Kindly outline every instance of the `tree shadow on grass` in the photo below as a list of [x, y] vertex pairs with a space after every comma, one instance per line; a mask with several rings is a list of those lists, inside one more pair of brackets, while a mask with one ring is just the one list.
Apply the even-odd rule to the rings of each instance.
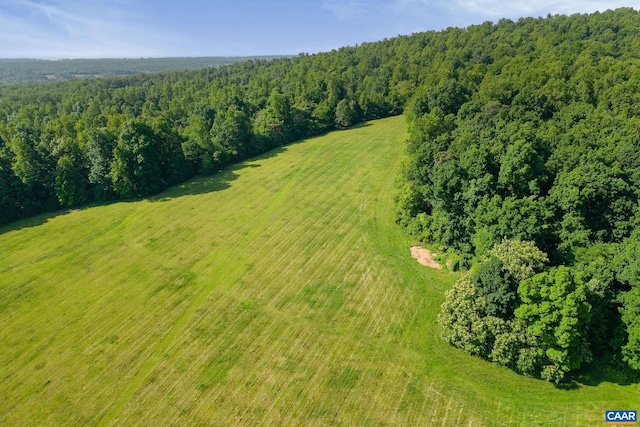
[[232, 182], [238, 178], [238, 172], [244, 169], [260, 167], [262, 161], [275, 157], [287, 151], [288, 146], [308, 141], [311, 137], [303, 140], [296, 141], [285, 146], [277, 147], [262, 154], [229, 166], [208, 176], [196, 176], [166, 189], [156, 195], [129, 199], [118, 199], [92, 203], [79, 207], [46, 212], [0, 225], [0, 235], [25, 228], [37, 227], [46, 223], [50, 220], [59, 216], [66, 215], [73, 211], [80, 211], [120, 203], [130, 203], [145, 200], [153, 202], [164, 202], [176, 198], [191, 195], [205, 194], [223, 190], [230, 188]]
[[640, 383], [640, 372], [634, 370], [620, 363], [615, 365], [599, 363], [592, 363], [577, 371], [573, 378], [578, 384], [586, 386], [597, 386], [604, 382], [612, 383], [623, 386], [626, 386]]
[[[41, 213], [25, 218], [16, 220], [6, 224], [0, 224], [0, 235], [12, 231], [39, 226], [58, 216], [65, 215], [73, 211], [89, 209], [97, 207], [106, 206], [116, 203], [127, 203], [148, 200], [154, 202], [161, 202], [188, 195], [204, 194], [227, 189], [231, 187], [231, 182], [238, 178], [237, 172], [246, 168], [260, 167], [262, 161], [275, 157], [287, 151], [289, 147], [322, 137], [335, 130], [331, 130], [317, 135], [307, 137], [290, 142], [282, 146], [275, 147], [264, 153], [231, 165], [209, 176], [197, 176], [189, 178], [184, 182], [170, 187], [155, 195], [151, 196], [127, 199], [120, 199], [98, 202], [93, 202], [87, 205], [68, 209], [63, 209]], [[352, 125], [348, 130], [373, 126], [367, 121]]]
[[7, 224], [0, 225], [0, 235], [13, 231], [16, 231], [25, 228], [37, 227], [46, 223], [51, 219], [60, 216], [68, 214], [72, 210], [68, 209], [52, 212], [48, 212], [39, 214], [22, 219], [15, 220]]
[[603, 363], [590, 363], [573, 373], [567, 380], [567, 381], [556, 386], [559, 390], [565, 390], [569, 391], [578, 389], [582, 387], [596, 387], [603, 383], [611, 383], [622, 386], [627, 386], [640, 383], [640, 372], [631, 370], [629, 367], [622, 364], [615, 365]]
[[227, 189], [231, 187], [231, 182], [237, 179], [238, 175], [235, 171], [249, 167], [257, 167], [259, 166], [242, 165], [238, 168], [234, 167], [222, 170], [207, 176], [199, 176], [190, 178], [181, 184], [177, 184], [167, 189], [156, 195], [136, 200], [147, 200], [153, 202], [165, 202], [175, 198], [191, 195], [206, 194]]
[[287, 146], [281, 146], [273, 149], [263, 154], [226, 167], [208, 176], [198, 176], [190, 178], [186, 181], [180, 184], [175, 185], [154, 196], [147, 197], [146, 200], [153, 202], [164, 202], [175, 198], [192, 195], [206, 194], [227, 189], [231, 187], [231, 183], [239, 177], [238, 172], [244, 169], [257, 168], [262, 166], [262, 161], [275, 157], [287, 151]]
[[[262, 166], [262, 162], [284, 153], [292, 146], [304, 143], [320, 138], [333, 131], [329, 131], [318, 135], [307, 137], [290, 142], [285, 145], [272, 148], [264, 153], [228, 166], [219, 171], [207, 176], [197, 176], [189, 178], [182, 183], [172, 186], [153, 196], [95, 202], [79, 207], [46, 212], [0, 225], [0, 235], [12, 231], [39, 226], [56, 217], [68, 214], [73, 211], [89, 209], [110, 205], [116, 203], [128, 203], [146, 200], [153, 202], [164, 202], [176, 198], [191, 195], [205, 194], [230, 188], [232, 182], [238, 178], [238, 172], [247, 168], [256, 168]], [[362, 122], [347, 129], [357, 129], [372, 126], [369, 122]]]
[[580, 384], [573, 380], [569, 380], [571, 381], [564, 382], [556, 385], [555, 387], [560, 390], [569, 391], [576, 390], [581, 388], [581, 384]]
[[[230, 188], [233, 181], [237, 179], [239, 171], [250, 168], [257, 168], [262, 166], [264, 161], [278, 156], [286, 152], [292, 146], [308, 142], [323, 136], [323, 135], [312, 136], [302, 139], [287, 143], [286, 145], [276, 147], [260, 155], [255, 156], [235, 164], [230, 165], [223, 169], [208, 176], [202, 176], [190, 178], [183, 183], [176, 185], [165, 190], [157, 195], [148, 197], [145, 199], [155, 202], [161, 202], [184, 196], [192, 195], [205, 194]], [[356, 127], [372, 126], [368, 122]]]
[[366, 121], [365, 122], [361, 122], [350, 127], [347, 129], [358, 129], [367, 127], [372, 126], [372, 124]]
[[38, 214], [24, 219], [20, 219], [4, 225], [0, 226], [0, 235], [10, 232], [26, 228], [36, 227], [44, 224], [57, 217], [69, 214], [73, 211], [81, 211], [94, 208], [107, 206], [118, 203], [132, 203], [147, 200], [153, 202], [164, 202], [176, 198], [191, 195], [204, 194], [224, 190], [231, 187], [231, 182], [238, 178], [238, 174], [236, 172], [242, 169], [259, 167], [259, 165], [247, 164], [244, 162], [237, 165], [233, 165], [226, 169], [220, 171], [208, 176], [198, 176], [190, 178], [181, 184], [177, 184], [167, 189], [156, 195], [151, 196], [126, 199], [118, 199], [100, 202], [96, 202], [76, 208], [66, 209]]

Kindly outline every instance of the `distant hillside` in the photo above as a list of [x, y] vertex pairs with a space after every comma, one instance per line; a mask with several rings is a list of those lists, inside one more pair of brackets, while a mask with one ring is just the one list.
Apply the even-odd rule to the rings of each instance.
[[187, 58], [147, 58], [125, 59], [76, 59], [54, 60], [18, 59], [0, 59], [0, 85], [21, 84], [27, 84], [51, 81], [60, 81], [83, 78], [118, 76], [123, 76], [141, 73], [171, 71], [193, 70], [210, 67], [216, 67], [253, 59], [272, 59], [278, 56], [261, 56], [259, 57], [209, 57]]

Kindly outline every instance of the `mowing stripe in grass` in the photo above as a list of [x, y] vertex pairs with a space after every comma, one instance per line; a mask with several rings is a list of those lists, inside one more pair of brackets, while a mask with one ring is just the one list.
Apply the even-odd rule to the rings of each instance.
[[444, 293], [459, 275], [424, 268], [409, 257], [410, 240], [393, 221], [393, 184], [404, 146], [404, 118], [396, 117], [297, 143], [246, 162], [214, 176], [196, 179], [148, 200], [116, 203], [42, 217], [0, 229], [0, 425], [497, 425], [600, 425], [604, 408], [631, 407], [640, 400], [639, 386], [606, 382], [565, 392], [543, 382], [524, 378], [453, 349], [441, 340], [435, 319]]

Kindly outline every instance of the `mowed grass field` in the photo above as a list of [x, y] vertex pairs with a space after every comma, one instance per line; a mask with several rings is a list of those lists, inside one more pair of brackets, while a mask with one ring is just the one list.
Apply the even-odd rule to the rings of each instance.
[[440, 339], [436, 317], [445, 292], [459, 276], [423, 267], [408, 256], [412, 242], [394, 222], [393, 206], [394, 180], [404, 147], [405, 123], [401, 116], [293, 144], [210, 177], [194, 180], [147, 200], [111, 204], [34, 218], [0, 229], [0, 425], [151, 425], [328, 425], [345, 426], [368, 425], [604, 425], [605, 409], [640, 409], [640, 386], [593, 380], [564, 391], [544, 382], [524, 378], [451, 348]]

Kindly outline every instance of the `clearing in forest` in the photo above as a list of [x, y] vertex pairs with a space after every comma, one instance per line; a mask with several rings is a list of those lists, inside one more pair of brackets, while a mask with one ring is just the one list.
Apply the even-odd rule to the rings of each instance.
[[393, 220], [394, 175], [404, 151], [405, 118], [395, 117], [296, 143], [238, 165], [216, 175], [190, 181], [153, 198], [92, 207], [24, 220], [0, 229], [0, 425], [505, 425], [602, 425], [605, 409], [637, 409], [640, 393], [637, 384], [620, 386], [600, 378], [587, 378], [572, 390], [561, 390], [544, 381], [531, 380], [464, 354], [441, 341], [436, 317], [445, 292], [458, 274], [422, 267], [405, 254], [410, 240]]

